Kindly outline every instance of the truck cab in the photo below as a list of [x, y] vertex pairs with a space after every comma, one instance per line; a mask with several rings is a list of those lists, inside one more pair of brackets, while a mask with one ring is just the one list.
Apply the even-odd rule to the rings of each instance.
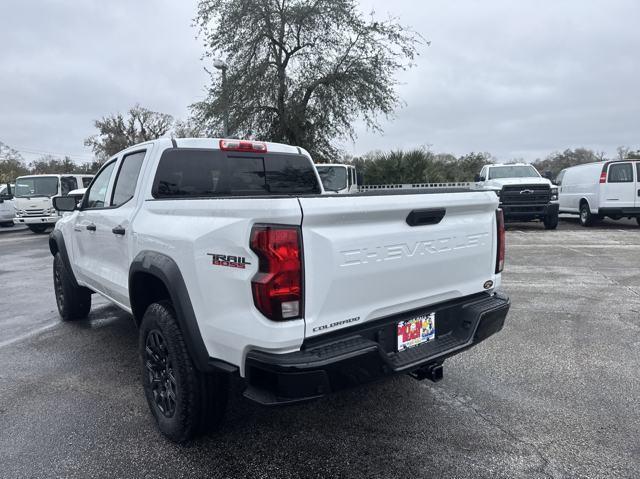
[[519, 163], [517, 164], [493, 164], [484, 166], [475, 179], [479, 186], [495, 190], [500, 199], [500, 208], [504, 210], [505, 221], [533, 221], [538, 220], [543, 222], [546, 229], [556, 229], [558, 222], [558, 188], [549, 179], [542, 177], [535, 167], [529, 164]]
[[316, 168], [320, 176], [325, 194], [350, 194], [358, 192], [359, 184], [358, 175], [355, 166], [344, 164], [315, 164]]
[[13, 198], [13, 193], [16, 186], [8, 183], [0, 186], [0, 227], [9, 227], [14, 225], [13, 220], [15, 213], [15, 208]]
[[12, 223], [25, 225], [35, 233], [42, 233], [57, 222], [60, 216], [53, 206], [52, 198], [56, 196], [66, 196], [70, 191], [85, 188], [91, 183], [93, 175], [55, 174], [47, 174], [45, 175], [30, 175], [17, 178], [14, 195], [15, 211], [15, 216]]

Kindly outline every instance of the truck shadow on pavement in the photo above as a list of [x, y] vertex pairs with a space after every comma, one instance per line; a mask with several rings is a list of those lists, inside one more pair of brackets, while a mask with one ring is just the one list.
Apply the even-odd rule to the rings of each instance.
[[635, 220], [624, 219], [619, 221], [608, 219], [609, 218], [597, 222], [591, 226], [587, 227], [580, 226], [579, 218], [568, 216], [566, 217], [561, 217], [557, 229], [552, 231], [547, 231], [542, 222], [508, 222], [505, 226], [507, 231], [535, 231], [546, 234], [556, 232], [561, 232], [564, 230], [578, 231], [601, 230], [609, 230], [613, 229], [634, 231], [632, 230], [640, 230]]
[[[517, 457], [524, 470], [537, 470], [541, 464], [536, 451], [517, 442], [493, 426], [449, 392], [446, 379], [437, 385], [427, 382], [419, 383], [407, 376], [399, 376], [300, 405], [273, 408], [263, 407], [247, 400], [242, 396], [243, 382], [234, 378], [225, 420], [220, 430], [183, 446], [170, 443], [157, 430], [144, 398], [140, 378], [142, 370], [137, 351], [137, 329], [129, 315], [112, 306], [94, 307], [88, 321], [62, 324], [62, 336], [70, 342], [64, 352], [66, 372], [80, 384], [81, 395], [66, 397], [77, 416], [68, 427], [78, 436], [75, 440], [90, 440], [93, 446], [82, 458], [82, 462], [103, 461], [100, 453], [117, 442], [117, 460], [125, 464], [135, 464], [151, 476], [156, 473], [165, 478], [173, 470], [178, 478], [186, 463], [193, 477], [404, 477], [431, 475], [448, 475], [472, 456], [497, 468], [508, 467], [507, 457]], [[78, 431], [87, 420], [97, 425], [92, 431]], [[73, 442], [64, 442], [59, 452], [74, 451]], [[65, 432], [48, 429], [44, 429], [56, 438]], [[148, 451], [153, 451], [153, 458], [162, 455], [162, 461], [147, 459]], [[116, 410], [116, 416], [96, 412]], [[438, 448], [430, 448], [427, 444], [438, 444]], [[426, 446], [430, 460], [425, 461]]]

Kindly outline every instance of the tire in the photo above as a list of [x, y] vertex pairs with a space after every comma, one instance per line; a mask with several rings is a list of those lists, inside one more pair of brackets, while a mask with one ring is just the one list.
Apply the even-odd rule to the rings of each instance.
[[91, 291], [86, 288], [76, 285], [71, 273], [68, 269], [63, 260], [59, 252], [54, 257], [53, 269], [54, 291], [59, 314], [63, 321], [74, 321], [86, 318], [90, 312], [91, 306]]
[[546, 230], [554, 230], [557, 228], [559, 220], [558, 216], [558, 212], [552, 214], [548, 214], [544, 219], [543, 223]]
[[48, 225], [28, 225], [28, 227], [33, 233], [40, 234], [44, 233], [48, 227]]
[[591, 226], [594, 222], [594, 218], [590, 211], [588, 203], [584, 202], [580, 204], [580, 224], [585, 227]]
[[143, 389], [150, 409], [162, 434], [170, 440], [177, 443], [183, 443], [218, 428], [224, 416], [229, 392], [229, 376], [223, 373], [203, 374], [195, 368], [176, 318], [176, 314], [170, 302], [152, 303], [145, 312], [140, 329], [139, 346], [141, 361]]
[[639, 227], [640, 225], [640, 217], [636, 217], [636, 221], [638, 225]]

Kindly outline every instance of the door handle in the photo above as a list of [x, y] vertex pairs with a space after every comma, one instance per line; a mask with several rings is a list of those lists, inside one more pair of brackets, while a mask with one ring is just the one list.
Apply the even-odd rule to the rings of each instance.
[[119, 225], [119, 226], [114, 227], [112, 230], [113, 234], [123, 236], [125, 235], [125, 228]]
[[414, 210], [407, 216], [406, 221], [407, 224], [412, 227], [430, 225], [435, 225], [440, 223], [446, 214], [446, 209], [424, 209], [422, 210]]
[[90, 224], [86, 226], [86, 229], [89, 231], [94, 231], [95, 233], [96, 229], [96, 225], [94, 224]]

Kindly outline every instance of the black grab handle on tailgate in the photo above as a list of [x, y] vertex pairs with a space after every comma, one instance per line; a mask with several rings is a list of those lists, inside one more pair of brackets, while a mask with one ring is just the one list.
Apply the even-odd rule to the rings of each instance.
[[406, 221], [408, 225], [414, 227], [416, 226], [433, 225], [440, 223], [444, 217], [446, 213], [446, 209], [426, 209], [422, 210], [414, 210], [407, 216]]

